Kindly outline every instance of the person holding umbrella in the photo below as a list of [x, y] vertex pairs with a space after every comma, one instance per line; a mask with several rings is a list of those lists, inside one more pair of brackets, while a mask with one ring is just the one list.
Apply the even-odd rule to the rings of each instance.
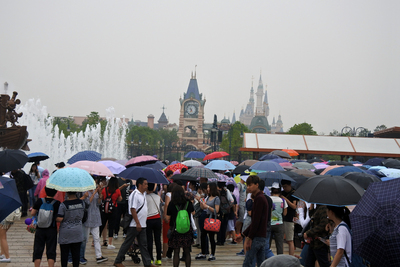
[[334, 257], [330, 267], [345, 267], [350, 265], [350, 262], [346, 261], [351, 259], [352, 250], [352, 246], [351, 235], [349, 231], [351, 226], [349, 217], [350, 213], [349, 208], [345, 207], [327, 206], [327, 213], [329, 220], [333, 221], [335, 227], [329, 239], [331, 257]]
[[35, 195], [35, 191], [41, 177], [38, 169], [36, 164], [32, 164], [31, 169], [30, 167], [29, 175], [34, 185], [33, 187], [29, 189], [29, 203], [30, 207], [29, 211], [32, 211], [33, 205], [35, 204], [36, 200]]

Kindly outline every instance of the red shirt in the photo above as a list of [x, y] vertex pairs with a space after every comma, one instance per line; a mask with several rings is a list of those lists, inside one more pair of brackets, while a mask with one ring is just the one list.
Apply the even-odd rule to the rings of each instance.
[[[109, 189], [107, 186], [108, 197], [111, 195], [111, 200], [112, 198], [112, 201], [115, 207], [117, 207], [117, 200], [121, 195], [121, 193], [119, 189], [116, 189], [116, 190], [112, 195], [111, 194], [109, 191]], [[106, 195], [106, 188], [103, 188], [102, 191], [102, 199], [105, 200], [107, 196]]]

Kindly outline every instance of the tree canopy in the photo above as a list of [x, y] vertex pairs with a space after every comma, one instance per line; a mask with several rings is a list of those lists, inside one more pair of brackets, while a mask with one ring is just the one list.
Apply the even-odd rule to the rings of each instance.
[[290, 128], [287, 132], [287, 134], [307, 135], [317, 135], [317, 132], [313, 130], [313, 129], [312, 125], [304, 122], [305, 123], [297, 124], [296, 124]]
[[[239, 158], [239, 150], [241, 146], [242, 148], [243, 142], [243, 137], [239, 136], [243, 133], [250, 132], [250, 130], [242, 123], [238, 121], [237, 121], [231, 126], [231, 130], [226, 133], [223, 137], [223, 139], [220, 145], [221, 149], [228, 153], [230, 152], [231, 158], [233, 160], [238, 160]], [[229, 149], [229, 144], [230, 146], [231, 149]], [[243, 156], [245, 155], [240, 155]]]

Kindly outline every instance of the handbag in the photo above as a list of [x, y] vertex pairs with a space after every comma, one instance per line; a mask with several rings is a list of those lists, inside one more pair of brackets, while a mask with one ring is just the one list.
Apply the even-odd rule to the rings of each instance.
[[217, 218], [215, 208], [214, 211], [215, 218], [216, 219], [212, 218], [212, 212], [209, 217], [210, 218], [206, 218], [204, 222], [204, 230], [212, 232], [219, 232], [220, 230], [221, 225], [221, 221], [218, 219]]

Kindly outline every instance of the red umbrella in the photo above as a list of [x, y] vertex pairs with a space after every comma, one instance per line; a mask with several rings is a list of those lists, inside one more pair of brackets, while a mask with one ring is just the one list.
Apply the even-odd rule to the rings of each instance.
[[177, 164], [173, 164], [166, 167], [164, 171], [165, 172], [169, 170], [173, 171], [174, 173], [177, 170], [182, 170], [182, 168], [184, 168], [188, 169], [189, 168], [185, 165], [181, 163], [175, 163]]
[[203, 160], [207, 160], [221, 158], [227, 156], [229, 156], [229, 154], [223, 151], [215, 151], [217, 152], [213, 152], [205, 156]]
[[143, 156], [138, 156], [131, 159], [125, 164], [125, 167], [136, 166], [142, 166], [148, 164], [155, 163], [157, 160], [157, 158], [147, 155], [141, 155]]

